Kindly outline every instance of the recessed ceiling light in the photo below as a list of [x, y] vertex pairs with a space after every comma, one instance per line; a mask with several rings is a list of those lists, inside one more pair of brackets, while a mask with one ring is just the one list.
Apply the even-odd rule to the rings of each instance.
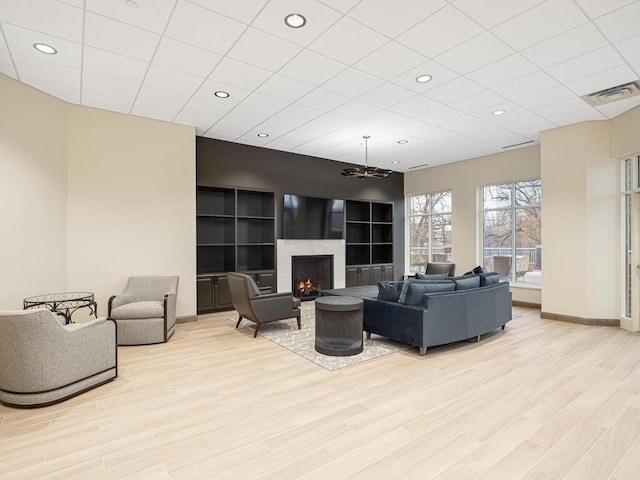
[[417, 77], [416, 77], [415, 81], [419, 83], [426, 83], [432, 80], [433, 77], [430, 75], [421, 75]]
[[34, 48], [42, 53], [53, 55], [53, 54], [57, 54], [57, 50], [53, 47], [49, 45], [41, 43], [34, 43], [33, 46]]
[[390, 163], [394, 164], [398, 164], [401, 162], [397, 161], [393, 161]]
[[504, 114], [507, 112], [504, 110], [497, 110], [492, 112], [492, 115], [497, 116], [499, 116]]
[[231, 95], [227, 92], [223, 91], [217, 91], [213, 94], [217, 97], [220, 98], [227, 98]]
[[257, 136], [260, 137], [264, 138], [270, 136], [266, 133], [258, 133]]
[[128, 7], [135, 9], [138, 8], [138, 3], [134, 0], [126, 0], [125, 3]]
[[290, 14], [285, 17], [284, 21], [286, 25], [292, 28], [299, 28], [303, 27], [306, 23], [306, 19], [302, 14], [293, 13], [295, 14]]
[[400, 144], [407, 144], [408, 142], [408, 140], [404, 140], [405, 139], [401, 140], [398, 140], [397, 143]]

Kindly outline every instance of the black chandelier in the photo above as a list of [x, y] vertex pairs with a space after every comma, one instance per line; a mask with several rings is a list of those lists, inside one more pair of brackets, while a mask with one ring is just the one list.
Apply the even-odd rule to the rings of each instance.
[[365, 135], [362, 137], [365, 141], [365, 166], [361, 167], [347, 168], [343, 169], [342, 174], [344, 176], [356, 178], [384, 178], [394, 172], [391, 170], [383, 169], [376, 167], [368, 167], [368, 143], [369, 135]]

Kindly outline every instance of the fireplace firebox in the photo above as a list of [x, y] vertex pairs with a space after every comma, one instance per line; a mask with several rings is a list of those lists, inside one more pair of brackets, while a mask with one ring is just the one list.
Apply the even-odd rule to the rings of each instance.
[[308, 300], [313, 300], [319, 296], [319, 290], [333, 289], [333, 255], [311, 255], [309, 256], [292, 256], [292, 291], [295, 296], [303, 301]]

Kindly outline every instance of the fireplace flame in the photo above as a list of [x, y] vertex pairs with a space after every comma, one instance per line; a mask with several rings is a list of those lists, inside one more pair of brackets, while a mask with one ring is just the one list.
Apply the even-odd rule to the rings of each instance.
[[318, 287], [314, 285], [312, 281], [311, 281], [309, 277], [308, 279], [299, 281], [298, 286], [298, 290], [300, 294], [301, 295], [306, 296], [311, 295], [317, 292], [318, 288]]

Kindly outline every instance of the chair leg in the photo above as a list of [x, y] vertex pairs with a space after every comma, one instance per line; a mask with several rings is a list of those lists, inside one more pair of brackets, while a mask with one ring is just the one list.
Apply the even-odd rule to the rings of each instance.
[[421, 356], [425, 356], [427, 351], [427, 348], [425, 347], [419, 347], [419, 353]]
[[366, 339], [371, 339], [371, 332], [366, 332]]
[[298, 328], [300, 331], [301, 327], [301, 318], [300, 314], [296, 316]]
[[258, 333], [260, 329], [261, 324], [260, 323], [256, 323], [256, 327], [255, 329], [253, 338], [256, 338]]
[[240, 324], [243, 317], [240, 314], [239, 317], [238, 321], [236, 325], [236, 328], [238, 328]]

